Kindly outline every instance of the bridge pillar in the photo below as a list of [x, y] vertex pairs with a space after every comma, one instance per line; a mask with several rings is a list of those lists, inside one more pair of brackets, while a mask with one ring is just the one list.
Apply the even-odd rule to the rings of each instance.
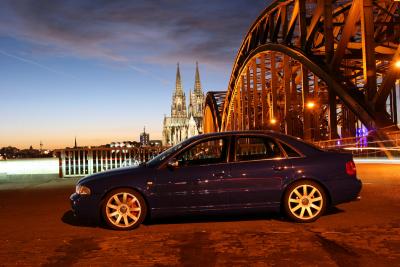
[[329, 103], [328, 107], [329, 109], [328, 119], [329, 129], [329, 139], [336, 139], [338, 138], [337, 123], [337, 107], [336, 94], [332, 91], [334, 90], [329, 90], [328, 99]]
[[260, 74], [261, 94], [261, 129], [265, 129], [268, 122], [268, 112], [269, 108], [268, 103], [268, 97], [266, 83], [266, 79], [265, 74], [266, 76], [266, 72], [265, 63], [266, 65], [265, 58], [265, 54], [261, 54], [260, 57]]
[[360, 9], [362, 14], [361, 19], [362, 43], [363, 65], [364, 78], [366, 90], [365, 94], [367, 102], [372, 102], [377, 90], [376, 78], [376, 66], [375, 53], [374, 28], [374, 24], [373, 5], [372, 0], [361, 0], [363, 3], [363, 8]]
[[293, 102], [291, 91], [291, 80], [292, 76], [291, 69], [291, 64], [290, 60], [288, 56], [284, 55], [283, 58], [283, 78], [284, 80], [283, 84], [285, 95], [284, 115], [285, 121], [285, 133], [291, 135], [293, 135], [293, 126], [292, 113], [291, 111], [293, 106]]
[[258, 81], [257, 76], [258, 78], [257, 71], [258, 70], [257, 63], [257, 58], [255, 58], [253, 62], [252, 76], [253, 80], [253, 102], [252, 100], [253, 108], [253, 112], [252, 129], [259, 129], [259, 115], [258, 117], [259, 112], [258, 107], [259, 109], [259, 102], [258, 85]]
[[278, 80], [276, 66], [276, 62], [275, 53], [271, 51], [270, 55], [271, 67], [270, 73], [271, 71], [271, 84], [272, 104], [272, 110], [271, 108], [272, 113], [271, 118], [271, 124], [273, 118], [276, 122], [275, 124], [271, 125], [271, 128], [275, 130], [279, 130], [280, 129], [281, 119], [278, 113], [278, 109], [277, 105], [278, 105], [277, 101], [278, 93]]
[[302, 137], [309, 142], [312, 138], [311, 118], [311, 114], [313, 111], [314, 107], [313, 107], [309, 109], [307, 107], [307, 102], [310, 101], [309, 96], [309, 87], [308, 72], [307, 68], [303, 65], [301, 65], [302, 87], [302, 92], [303, 122], [303, 132], [304, 136]]
[[245, 90], [244, 92], [245, 84], [243, 74], [240, 79], [240, 89], [239, 87], [240, 92], [241, 104], [240, 103], [241, 109], [240, 111], [241, 115], [240, 124], [240, 128], [241, 130], [245, 129], [245, 107]]
[[322, 95], [322, 93], [320, 97], [319, 86], [319, 79], [313, 72], [313, 82], [314, 86], [313, 91], [313, 98], [319, 101], [317, 103], [317, 107], [314, 111], [313, 116], [312, 126], [314, 129], [314, 140], [321, 140], [321, 132], [320, 125], [322, 124], [320, 121], [320, 115], [323, 113], [322, 108], [323, 102]]
[[251, 124], [251, 93], [250, 74], [250, 70], [251, 69], [247, 68], [246, 75], [246, 87], [245, 85], [246, 90], [247, 102], [246, 123], [246, 130], [250, 130]]

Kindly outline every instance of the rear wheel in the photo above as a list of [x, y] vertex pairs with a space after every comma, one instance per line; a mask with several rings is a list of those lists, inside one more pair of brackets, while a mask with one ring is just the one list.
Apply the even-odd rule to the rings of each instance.
[[283, 202], [285, 212], [288, 218], [294, 221], [299, 222], [311, 222], [316, 220], [325, 212], [327, 203], [327, 199], [326, 194], [323, 188], [318, 184], [312, 181], [305, 180], [296, 182], [290, 185], [286, 191]]
[[102, 207], [102, 212], [103, 218], [106, 224], [111, 228], [117, 230], [128, 230], [133, 229], [137, 227], [142, 223], [146, 216], [147, 210], [146, 204], [142, 196], [137, 192], [131, 189], [120, 188], [120, 189], [114, 190], [107, 194], [104, 200]]

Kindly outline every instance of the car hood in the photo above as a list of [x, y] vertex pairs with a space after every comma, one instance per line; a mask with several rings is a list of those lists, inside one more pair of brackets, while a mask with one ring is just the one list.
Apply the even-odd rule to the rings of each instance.
[[131, 176], [144, 171], [144, 170], [148, 168], [144, 165], [140, 166], [133, 166], [120, 168], [109, 170], [94, 174], [81, 178], [78, 182], [78, 184], [84, 184], [95, 181], [104, 179], [108, 179], [117, 176], [122, 176], [126, 174]]

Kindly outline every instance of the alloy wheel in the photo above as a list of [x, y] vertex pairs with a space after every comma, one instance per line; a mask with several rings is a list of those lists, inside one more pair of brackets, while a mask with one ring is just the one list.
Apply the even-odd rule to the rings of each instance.
[[324, 193], [320, 186], [310, 182], [311, 183], [301, 183], [294, 186], [289, 190], [289, 193], [286, 199], [287, 203], [286, 209], [289, 214], [288, 215], [297, 221], [302, 222], [312, 221], [318, 218], [322, 214], [325, 209], [326, 202]]
[[104, 208], [104, 213], [106, 221], [109, 225], [115, 229], [127, 229], [133, 228], [135, 224], [140, 224], [143, 212], [143, 208], [140, 199], [139, 201], [139, 196], [135, 196], [134, 192], [124, 192], [126, 191], [118, 192], [118, 191], [111, 194], [106, 198], [106, 202]]

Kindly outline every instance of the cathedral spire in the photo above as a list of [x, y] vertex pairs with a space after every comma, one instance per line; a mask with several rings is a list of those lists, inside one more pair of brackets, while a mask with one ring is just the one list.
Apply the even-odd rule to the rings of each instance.
[[179, 62], [177, 65], [176, 81], [176, 85], [175, 90], [173, 94], [173, 99], [171, 109], [171, 117], [176, 117], [183, 118], [187, 116], [186, 99], [185, 94], [182, 87], [181, 74], [180, 76]]
[[183, 90], [182, 82], [180, 72], [179, 63], [177, 64], [176, 79], [176, 85], [172, 95], [171, 114], [170, 118], [164, 115], [163, 128], [163, 145], [174, 145], [189, 137], [202, 133], [203, 125], [203, 117], [204, 95], [201, 87], [198, 63], [196, 62], [195, 80], [194, 87], [189, 93], [189, 105], [187, 108], [185, 93]]
[[194, 93], [197, 94], [202, 94], [202, 90], [200, 81], [200, 77], [198, 65], [198, 62], [196, 62], [196, 69], [195, 78]]
[[176, 82], [175, 93], [176, 93], [180, 92], [179, 93], [183, 92], [181, 78], [179, 65], [179, 61], [177, 64]]

